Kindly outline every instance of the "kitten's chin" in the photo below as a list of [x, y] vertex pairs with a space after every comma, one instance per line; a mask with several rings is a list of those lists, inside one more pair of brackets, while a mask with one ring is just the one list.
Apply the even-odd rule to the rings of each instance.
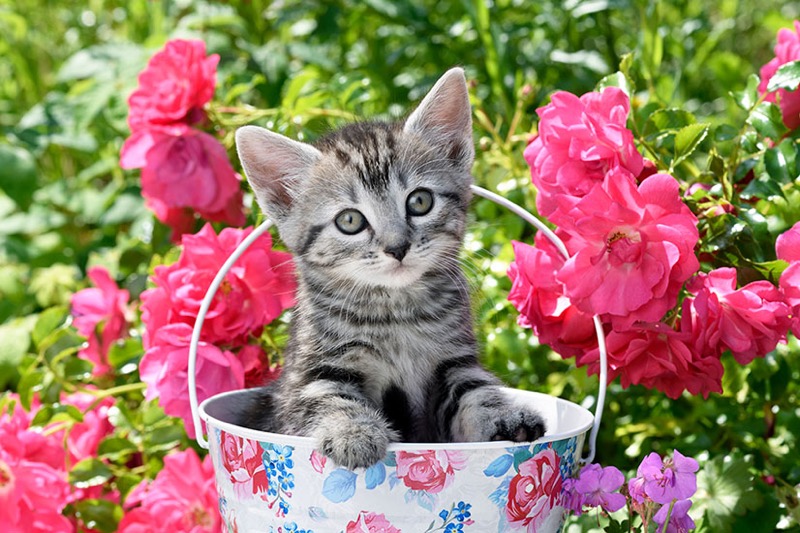
[[424, 273], [423, 269], [400, 264], [398, 265], [381, 271], [364, 273], [359, 279], [360, 282], [371, 286], [395, 289], [406, 287], [418, 281]]

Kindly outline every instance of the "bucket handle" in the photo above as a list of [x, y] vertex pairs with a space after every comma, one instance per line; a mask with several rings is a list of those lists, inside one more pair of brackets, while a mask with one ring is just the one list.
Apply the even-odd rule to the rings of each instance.
[[[269, 230], [272, 225], [271, 220], [265, 220], [240, 243], [220, 268], [209, 287], [199, 309], [192, 333], [189, 350], [188, 375], [188, 385], [191, 409], [198, 446], [208, 450], [208, 443], [203, 433], [203, 428], [200, 418], [196, 382], [197, 352], [204, 320], [214, 297], [229, 270], [252, 243]], [[585, 464], [591, 463], [595, 457], [597, 436], [603, 413], [607, 386], [607, 354], [604, 331], [600, 318], [595, 315], [593, 320], [598, 341], [600, 365], [599, 388], [593, 424], [589, 439], [589, 454], [581, 460]], [[570, 255], [561, 239], [539, 219], [518, 205], [497, 194], [472, 184], [471, 189], [475, 195], [489, 200], [509, 210], [537, 228], [554, 244], [565, 259], [569, 259]]]

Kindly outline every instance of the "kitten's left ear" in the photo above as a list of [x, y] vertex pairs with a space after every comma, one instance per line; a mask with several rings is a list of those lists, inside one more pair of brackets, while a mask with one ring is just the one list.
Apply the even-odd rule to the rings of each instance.
[[457, 165], [467, 171], [471, 169], [474, 157], [474, 147], [472, 135], [472, 115], [465, 75], [463, 69], [457, 67], [449, 70], [440, 78], [418, 107], [407, 119], [404, 128], [404, 132], [417, 134], [424, 137]]

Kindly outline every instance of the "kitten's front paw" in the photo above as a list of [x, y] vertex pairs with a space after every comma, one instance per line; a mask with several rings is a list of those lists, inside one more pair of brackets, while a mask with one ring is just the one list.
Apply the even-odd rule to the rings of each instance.
[[509, 406], [505, 412], [501, 412], [495, 422], [495, 431], [491, 438], [492, 441], [505, 440], [509, 440], [515, 442], [529, 442], [537, 440], [544, 435], [546, 428], [544, 421], [539, 414], [532, 410], [525, 408], [522, 410], [514, 410], [514, 406]]
[[495, 387], [487, 387], [473, 392], [464, 398], [452, 426], [455, 439], [466, 442], [509, 440], [515, 442], [528, 442], [536, 440], [544, 435], [546, 428], [544, 420], [536, 411], [526, 404], [517, 402]]
[[351, 420], [331, 419], [320, 425], [315, 433], [318, 445], [318, 451], [328, 457], [338, 465], [351, 470], [358, 468], [367, 468], [385, 459], [389, 443], [397, 440], [397, 436], [381, 419], [371, 419]]

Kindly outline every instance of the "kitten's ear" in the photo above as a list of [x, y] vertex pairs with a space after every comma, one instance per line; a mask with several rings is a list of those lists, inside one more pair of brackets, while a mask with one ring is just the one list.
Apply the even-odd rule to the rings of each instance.
[[404, 128], [405, 132], [421, 135], [438, 148], [459, 166], [468, 171], [471, 167], [474, 157], [474, 147], [472, 135], [472, 115], [465, 75], [462, 68], [452, 68], [443, 75], [425, 97], [419, 106], [407, 119]]
[[238, 129], [235, 136], [238, 154], [248, 180], [263, 211], [278, 222], [285, 217], [291, 207], [293, 196], [293, 189], [297, 187], [298, 180], [302, 178], [320, 157], [320, 152], [313, 146], [292, 140], [284, 136], [256, 126], [245, 126]]

